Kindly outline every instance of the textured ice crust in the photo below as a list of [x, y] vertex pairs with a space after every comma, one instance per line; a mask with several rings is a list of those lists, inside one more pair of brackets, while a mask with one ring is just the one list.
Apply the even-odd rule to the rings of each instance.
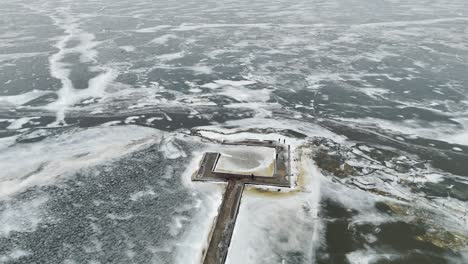
[[[54, 226], [55, 231], [70, 224], [69, 214], [88, 214], [78, 221], [90, 227], [90, 233], [66, 261], [77, 262], [102, 254], [109, 254], [107, 242], [116, 232], [124, 235], [124, 250], [119, 254], [114, 256], [122, 261], [142, 261], [137, 255], [144, 254], [143, 259], [166, 263], [199, 263], [214, 218], [221, 200], [223, 186], [208, 183], [195, 184], [190, 181], [191, 174], [195, 171], [198, 165], [199, 151], [204, 148], [196, 138], [186, 138], [183, 134], [169, 133], [154, 129], [128, 125], [126, 126], [103, 126], [84, 129], [63, 129], [61, 133], [42, 133], [47, 137], [37, 142], [25, 143], [16, 142], [15, 137], [2, 139], [0, 146], [2, 172], [0, 179], [1, 192], [0, 201], [0, 240], [6, 243], [5, 251], [1, 251], [0, 258], [6, 261], [22, 258], [37, 257], [43, 249], [34, 244], [31, 249], [23, 237], [40, 235], [40, 230]], [[154, 223], [153, 218], [164, 224], [158, 227], [158, 235], [154, 237], [140, 232], [140, 227], [147, 228], [150, 233], [152, 228], [147, 221]], [[114, 184], [109, 185], [98, 193], [87, 194], [83, 197], [79, 192], [93, 187], [86, 184], [102, 185], [109, 181]], [[138, 166], [148, 166], [153, 163], [158, 169], [147, 174], [138, 170]], [[9, 241], [13, 235], [20, 237], [21, 250], [13, 247]], [[71, 199], [58, 212], [54, 206], [63, 199]], [[67, 193], [66, 198], [56, 196], [56, 190]], [[14, 160], [23, 160], [21, 168], [16, 166]], [[159, 155], [147, 160], [152, 150]], [[164, 216], [157, 216], [158, 209], [168, 213]], [[118, 210], [117, 200], [126, 205]], [[66, 232], [80, 232], [73, 228], [68, 227]], [[58, 246], [57, 250], [62, 252], [66, 247]], [[127, 185], [129, 189], [120, 189], [122, 184]], [[195, 155], [194, 159], [187, 159], [187, 155]], [[132, 161], [133, 154], [140, 156]], [[135, 224], [138, 230], [131, 231]], [[66, 206], [73, 206], [72, 211]], [[150, 181], [154, 184], [143, 184]], [[164, 236], [161, 232], [168, 232]], [[81, 203], [90, 203], [85, 206]]]
[[[28, 144], [14, 143], [2, 146], [0, 153], [0, 165], [3, 169], [0, 173], [0, 198], [5, 199], [20, 192], [32, 187], [53, 184], [57, 180], [73, 174], [82, 169], [111, 161], [157, 141], [160, 135], [152, 129], [130, 127], [98, 127], [80, 131], [72, 129], [66, 133], [60, 135], [49, 137], [40, 142]], [[20, 159], [22, 167], [15, 166]]]

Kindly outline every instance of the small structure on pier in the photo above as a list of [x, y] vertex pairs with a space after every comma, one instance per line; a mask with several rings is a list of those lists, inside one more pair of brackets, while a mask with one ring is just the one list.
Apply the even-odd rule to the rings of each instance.
[[198, 170], [192, 177], [193, 181], [228, 182], [216, 221], [215, 225], [211, 233], [208, 247], [204, 253], [203, 264], [223, 264], [226, 258], [235, 223], [241, 200], [244, 184], [262, 185], [278, 187], [290, 187], [290, 147], [277, 141], [242, 140], [244, 141], [223, 141], [218, 152], [206, 152], [203, 157]]

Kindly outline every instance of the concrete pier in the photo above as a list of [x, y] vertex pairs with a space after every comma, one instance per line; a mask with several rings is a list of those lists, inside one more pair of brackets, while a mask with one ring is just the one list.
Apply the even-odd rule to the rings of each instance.
[[208, 248], [205, 255], [203, 263], [206, 264], [224, 264], [227, 254], [237, 216], [244, 187], [244, 183], [236, 180], [229, 180], [218, 215], [213, 232], [212, 232]]
[[[220, 152], [206, 152], [201, 160], [199, 169], [192, 176], [192, 181], [207, 182], [228, 182], [216, 221], [215, 225], [210, 235], [208, 247], [205, 252], [203, 259], [203, 264], [224, 264], [227, 255], [239, 208], [245, 184], [260, 185], [274, 187], [290, 187], [290, 147], [275, 141], [242, 140], [244, 141], [224, 141], [220, 146]], [[270, 159], [267, 159], [266, 165], [260, 170], [249, 171], [248, 165], [252, 163], [250, 159], [260, 164], [265, 160], [263, 155], [254, 155], [261, 153], [272, 153]], [[222, 155], [223, 148], [231, 147], [234, 146], [244, 146], [240, 151], [228, 153], [224, 159], [224, 163], [219, 170], [219, 162]], [[230, 166], [229, 162], [240, 165], [238, 168]]]

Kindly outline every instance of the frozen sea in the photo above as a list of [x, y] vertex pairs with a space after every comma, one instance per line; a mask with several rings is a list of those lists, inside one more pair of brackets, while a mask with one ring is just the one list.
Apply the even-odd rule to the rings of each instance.
[[268, 192], [250, 186], [244, 193], [226, 263], [255, 263], [299, 264], [304, 263], [468, 263], [468, 0], [242, 0], [90, 1], [0, 0], [0, 263], [199, 263], [222, 196], [225, 185], [189, 181], [203, 152], [216, 150], [215, 139], [284, 139], [292, 146], [294, 159], [293, 191]]

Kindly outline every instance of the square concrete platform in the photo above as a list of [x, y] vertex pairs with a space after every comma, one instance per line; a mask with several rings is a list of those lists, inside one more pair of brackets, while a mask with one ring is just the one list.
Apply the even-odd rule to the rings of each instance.
[[219, 152], [205, 152], [198, 171], [191, 178], [195, 181], [220, 181], [224, 182], [233, 179], [239, 180], [246, 184], [264, 185], [284, 187], [290, 187], [289, 172], [289, 166], [290, 158], [289, 147], [276, 141], [243, 140], [245, 141], [225, 141], [219, 145]]

